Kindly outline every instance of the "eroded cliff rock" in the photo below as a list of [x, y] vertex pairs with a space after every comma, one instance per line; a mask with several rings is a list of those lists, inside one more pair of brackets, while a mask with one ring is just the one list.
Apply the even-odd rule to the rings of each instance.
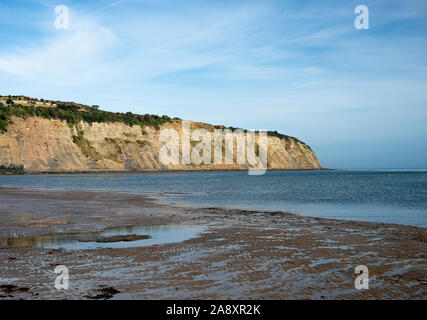
[[[159, 170], [242, 170], [247, 168], [247, 164], [224, 164], [203, 164], [199, 165], [189, 164], [164, 164], [159, 158], [159, 151], [166, 143], [160, 141], [159, 136], [162, 129], [175, 129], [181, 136], [182, 130], [182, 120], [171, 120], [158, 126], [149, 126], [131, 125], [120, 122], [91, 122], [79, 121], [72, 124], [64, 120], [58, 119], [47, 119], [43, 117], [35, 116], [24, 117], [10, 115], [6, 132], [0, 132], [0, 163], [3, 173], [42, 172], [114, 171]], [[289, 137], [268, 136], [268, 146], [267, 151], [268, 169], [318, 169], [322, 168], [314, 152], [305, 144], [297, 139]], [[203, 128], [211, 132], [216, 128], [209, 124], [191, 122], [191, 130]], [[194, 147], [195, 143], [191, 141], [191, 146]]]
[[[181, 133], [181, 121], [176, 121], [162, 125], [159, 130], [150, 127], [128, 126], [122, 123], [95, 123], [89, 124], [81, 121], [77, 126], [70, 127], [65, 121], [32, 117], [26, 119], [13, 117], [13, 122], [6, 133], [0, 134], [0, 166], [7, 168], [22, 168], [27, 172], [111, 171], [154, 170], [222, 170], [245, 169], [246, 165], [217, 165], [213, 164], [209, 165], [164, 165], [159, 158], [159, 150], [166, 143], [159, 141], [160, 130], [166, 128], [172, 128]], [[267, 157], [269, 169], [320, 169], [321, 166], [315, 154], [307, 145], [292, 139], [287, 140], [269, 136]]]

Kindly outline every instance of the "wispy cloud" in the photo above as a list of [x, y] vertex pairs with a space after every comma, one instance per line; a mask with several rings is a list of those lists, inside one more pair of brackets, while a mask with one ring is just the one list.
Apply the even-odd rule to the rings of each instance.
[[17, 76], [63, 76], [70, 72], [80, 72], [94, 61], [99, 54], [104, 50], [108, 49], [115, 41], [115, 37], [112, 31], [105, 27], [97, 24], [93, 21], [80, 18], [78, 14], [72, 13], [73, 22], [68, 30], [62, 30], [54, 37], [47, 39], [42, 39], [43, 44], [33, 48], [20, 48], [14, 52], [0, 56], [0, 72], [8, 73]]

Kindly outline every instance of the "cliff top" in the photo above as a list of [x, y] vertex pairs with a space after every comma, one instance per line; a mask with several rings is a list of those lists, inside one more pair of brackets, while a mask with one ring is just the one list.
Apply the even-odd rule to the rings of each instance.
[[[7, 132], [7, 128], [12, 122], [11, 117], [14, 116], [24, 118], [36, 116], [48, 119], [56, 119], [65, 120], [71, 126], [81, 121], [89, 123], [100, 122], [121, 122], [129, 126], [138, 125], [142, 127], [146, 126], [150, 126], [157, 129], [164, 123], [176, 121], [180, 121], [180, 118], [171, 118], [165, 115], [161, 116], [150, 114], [141, 115], [130, 112], [125, 113], [111, 112], [100, 110], [98, 105], [94, 105], [90, 106], [73, 102], [67, 102], [33, 98], [25, 96], [11, 96], [13, 95], [3, 96], [0, 95], [0, 134]], [[281, 139], [292, 140], [305, 144], [305, 143], [294, 137], [279, 133], [276, 131], [268, 131], [267, 134]], [[203, 127], [208, 126], [212, 128], [227, 128], [233, 130], [238, 128], [232, 127], [227, 127], [220, 125], [213, 125], [202, 123], [198, 123]]]

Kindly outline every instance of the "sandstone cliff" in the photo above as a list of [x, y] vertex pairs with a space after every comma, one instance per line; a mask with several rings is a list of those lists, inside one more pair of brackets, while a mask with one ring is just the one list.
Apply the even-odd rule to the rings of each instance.
[[[248, 166], [239, 164], [225, 165], [206, 164], [198, 165], [164, 165], [159, 158], [159, 150], [166, 143], [159, 140], [160, 131], [165, 128], [172, 128], [181, 133], [181, 120], [172, 120], [157, 127], [135, 125], [131, 126], [121, 122], [95, 122], [89, 123], [80, 121], [71, 126], [66, 120], [54, 119], [48, 119], [37, 116], [21, 117], [12, 115], [6, 132], [0, 132], [0, 167], [7, 168], [22, 168], [26, 172], [67, 172], [90, 171], [123, 171], [146, 170], [235, 170], [244, 169]], [[294, 138], [281, 138], [274, 136], [268, 136], [268, 147], [267, 156], [269, 169], [318, 169], [322, 168], [314, 152], [304, 143]], [[214, 127], [208, 124], [191, 122], [191, 128], [205, 128], [212, 132]]]

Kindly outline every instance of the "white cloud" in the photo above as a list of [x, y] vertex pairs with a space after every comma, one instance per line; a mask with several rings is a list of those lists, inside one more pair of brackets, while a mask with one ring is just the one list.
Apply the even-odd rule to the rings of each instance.
[[11, 75], [20, 76], [53, 76], [58, 75], [64, 77], [66, 72], [71, 72], [80, 71], [93, 61], [99, 53], [100, 54], [114, 43], [115, 37], [112, 31], [86, 18], [81, 17], [74, 13], [71, 16], [70, 29], [66, 30], [57, 30], [57, 34], [52, 38], [45, 40], [43, 44], [35, 48], [22, 48], [12, 53], [5, 54], [0, 57], [0, 71]]

